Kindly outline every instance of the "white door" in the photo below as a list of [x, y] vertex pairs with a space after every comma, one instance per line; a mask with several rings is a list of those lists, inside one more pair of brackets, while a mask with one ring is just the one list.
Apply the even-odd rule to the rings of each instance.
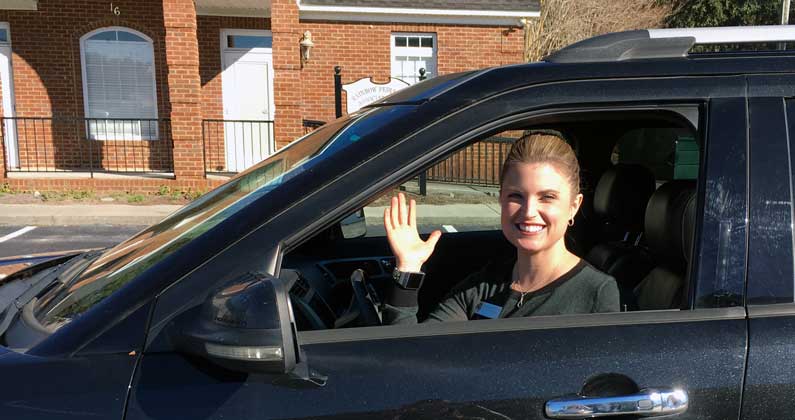
[[223, 70], [222, 75], [224, 114], [224, 128], [226, 163], [226, 171], [239, 172], [266, 158], [275, 151], [275, 143], [273, 134], [273, 76], [272, 49], [263, 47], [271, 42], [270, 32], [262, 31], [225, 31], [222, 37]]
[[19, 168], [17, 139], [16, 134], [16, 125], [14, 120], [9, 119], [15, 117], [14, 100], [14, 94], [11, 59], [12, 55], [8, 27], [0, 23], [0, 87], [2, 91], [2, 101], [3, 113], [2, 117], [6, 117], [3, 121], [3, 134], [8, 168]]

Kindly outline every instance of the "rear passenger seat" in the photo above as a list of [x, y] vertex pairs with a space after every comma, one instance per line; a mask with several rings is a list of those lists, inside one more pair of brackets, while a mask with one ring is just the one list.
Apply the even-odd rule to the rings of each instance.
[[643, 234], [646, 206], [655, 189], [655, 180], [651, 171], [644, 166], [638, 165], [619, 164], [607, 170], [601, 177], [594, 194], [594, 211], [603, 221], [602, 241], [591, 249], [585, 258], [592, 265], [615, 278], [619, 287], [622, 310], [635, 308], [634, 288], [649, 272], [654, 267], [654, 262], [644, 246], [638, 243]]
[[657, 189], [649, 201], [645, 216], [645, 227], [646, 241], [656, 265], [634, 290], [639, 310], [669, 309], [679, 307], [682, 300], [692, 244], [695, 215], [695, 180], [674, 180], [666, 183]]

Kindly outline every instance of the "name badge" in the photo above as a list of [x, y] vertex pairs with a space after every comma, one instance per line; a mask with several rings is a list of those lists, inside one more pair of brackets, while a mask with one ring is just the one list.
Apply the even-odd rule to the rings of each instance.
[[480, 302], [476, 308], [475, 314], [482, 317], [490, 319], [494, 319], [498, 318], [502, 310], [502, 307], [486, 302]]

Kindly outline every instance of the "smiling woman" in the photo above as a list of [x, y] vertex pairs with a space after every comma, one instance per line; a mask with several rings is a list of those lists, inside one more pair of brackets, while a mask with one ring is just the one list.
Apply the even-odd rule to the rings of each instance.
[[[515, 142], [503, 166], [500, 178], [501, 229], [505, 237], [516, 249], [515, 259], [492, 263], [463, 280], [429, 315], [425, 322], [456, 321], [483, 318], [497, 318], [601, 312], [618, 312], [619, 296], [615, 280], [591, 266], [566, 248], [564, 237], [568, 227], [572, 225], [583, 199], [579, 191], [579, 166], [572, 148], [562, 138], [548, 134], [527, 134]], [[390, 246], [396, 258], [395, 283], [384, 311], [384, 321], [393, 324], [409, 324], [417, 322], [419, 284], [410, 285], [401, 279], [422, 278], [421, 267], [430, 257], [442, 232], [434, 231], [426, 242], [419, 238], [416, 221], [416, 203], [412, 199], [409, 204], [401, 193], [384, 212], [384, 223]]]

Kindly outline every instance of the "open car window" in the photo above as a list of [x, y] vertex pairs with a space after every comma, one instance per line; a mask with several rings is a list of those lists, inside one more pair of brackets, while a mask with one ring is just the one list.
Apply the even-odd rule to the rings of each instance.
[[[698, 191], [698, 175], [704, 147], [701, 133], [684, 118], [671, 113], [633, 111], [578, 116], [552, 124], [513, 126], [493, 133], [444, 156], [413, 178], [372, 199], [360, 215], [343, 220], [343, 227], [358, 223], [359, 228], [325, 246], [298, 247], [285, 256], [283, 268], [298, 278], [291, 294], [299, 329], [309, 330], [346, 328], [373, 324], [363, 320], [362, 308], [351, 282], [351, 273], [360, 268], [366, 275], [366, 298], [371, 305], [382, 306], [393, 285], [394, 258], [386, 240], [382, 214], [394, 194], [401, 192], [418, 202], [417, 221], [421, 235], [440, 229], [443, 234], [433, 255], [425, 265], [426, 279], [418, 297], [420, 323], [463, 280], [495, 259], [515, 257], [515, 251], [503, 236], [500, 225], [499, 172], [512, 144], [525, 133], [541, 131], [555, 131], [572, 146], [579, 160], [584, 202], [565, 238], [568, 249], [588, 263], [615, 278], [621, 295], [621, 311], [634, 311], [685, 308], [692, 259], [694, 208]], [[626, 188], [639, 178], [648, 184], [645, 197]], [[689, 233], [677, 236], [658, 234], [670, 231], [682, 232], [684, 224]], [[645, 210], [653, 203], [652, 220], [645, 221]]]

